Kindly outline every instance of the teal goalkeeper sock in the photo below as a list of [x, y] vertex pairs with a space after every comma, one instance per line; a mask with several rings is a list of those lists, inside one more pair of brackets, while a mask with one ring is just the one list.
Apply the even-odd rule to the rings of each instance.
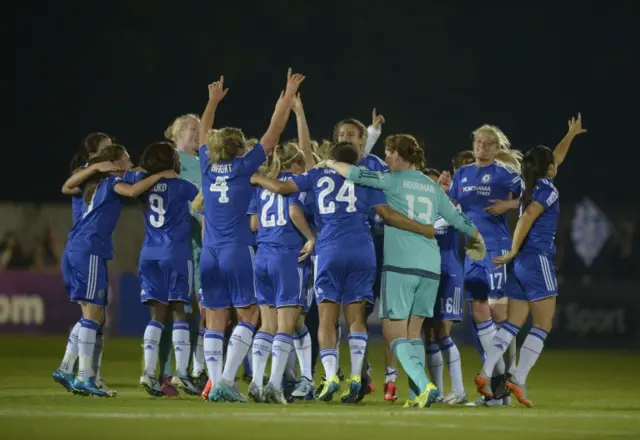
[[[405, 338], [397, 338], [392, 341], [390, 346], [391, 350], [403, 367], [410, 380], [410, 388], [412, 382], [416, 388], [411, 390], [418, 396], [425, 389], [429, 382], [425, 372], [424, 360], [425, 358], [424, 346], [422, 341], [414, 340], [411, 342]], [[422, 353], [417, 352], [421, 349]]]
[[[423, 372], [426, 365], [426, 353], [424, 344], [421, 339], [410, 339], [409, 342], [413, 348], [419, 360], [419, 361], [422, 364]], [[410, 394], [410, 398], [413, 399], [418, 395], [422, 393], [426, 386], [421, 388], [409, 378]], [[411, 386], [413, 382], [413, 387]], [[428, 385], [428, 379], [427, 382]]]

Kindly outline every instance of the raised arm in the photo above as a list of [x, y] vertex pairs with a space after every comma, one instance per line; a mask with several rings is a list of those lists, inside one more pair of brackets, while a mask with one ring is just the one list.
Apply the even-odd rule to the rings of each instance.
[[62, 193], [66, 195], [74, 195], [79, 194], [80, 186], [90, 177], [96, 173], [103, 172], [109, 172], [118, 171], [119, 168], [112, 162], [98, 162], [81, 170], [76, 172], [66, 180], [61, 189]]
[[282, 181], [268, 178], [264, 176], [258, 174], [254, 174], [251, 178], [251, 184], [260, 186], [264, 188], [273, 193], [280, 194], [289, 194], [299, 192], [297, 185], [291, 180]]
[[587, 130], [582, 128], [581, 112], [580, 114], [579, 112], [577, 118], [572, 118], [568, 122], [568, 129], [567, 133], [554, 149], [553, 153], [556, 166], [559, 167], [565, 159], [571, 144], [574, 138], [579, 135], [586, 132]]
[[162, 178], [176, 178], [178, 177], [175, 171], [166, 170], [149, 176], [132, 185], [124, 182], [118, 182], [114, 187], [115, 192], [120, 195], [126, 197], [135, 198], [149, 190]]
[[433, 238], [435, 235], [435, 228], [429, 224], [422, 224], [410, 219], [401, 213], [394, 210], [387, 205], [378, 205], [374, 207], [375, 213], [379, 215], [386, 223], [397, 228], [409, 231], [426, 237], [427, 238]]
[[294, 98], [296, 95], [301, 84], [305, 78], [302, 74], [292, 74], [289, 68], [286, 90], [281, 93], [276, 105], [269, 127], [263, 136], [260, 142], [268, 156], [278, 142], [279, 138], [285, 127], [289, 117]]
[[216, 110], [219, 103], [226, 95], [229, 89], [224, 89], [224, 76], [220, 76], [220, 80], [208, 85], [209, 95], [209, 99], [201, 118], [199, 137], [199, 144], [202, 145], [206, 144], [207, 136], [208, 132], [213, 126]]
[[315, 160], [311, 146], [311, 142], [310, 133], [301, 99], [299, 93], [294, 97], [292, 109], [296, 116], [299, 146], [304, 155], [306, 171], [312, 168], [315, 166]]
[[382, 125], [386, 122], [383, 115], [377, 113], [375, 107], [372, 112], [372, 124], [367, 129], [367, 138], [364, 150], [365, 153], [370, 153], [375, 145], [381, 134], [381, 129]]

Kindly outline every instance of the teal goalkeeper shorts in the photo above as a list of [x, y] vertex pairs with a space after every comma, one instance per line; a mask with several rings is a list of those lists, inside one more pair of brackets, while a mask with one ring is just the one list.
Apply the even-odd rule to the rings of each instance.
[[403, 272], [391, 270], [387, 267], [383, 266], [381, 285], [380, 310], [380, 319], [406, 320], [412, 315], [428, 318], [433, 317], [433, 311], [439, 287], [439, 275], [427, 271], [411, 269], [399, 269]]

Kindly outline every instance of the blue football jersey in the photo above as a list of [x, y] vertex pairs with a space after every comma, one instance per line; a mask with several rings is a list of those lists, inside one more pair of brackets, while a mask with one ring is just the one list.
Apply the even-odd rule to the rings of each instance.
[[255, 190], [250, 181], [251, 175], [257, 171], [266, 158], [262, 145], [258, 144], [245, 155], [228, 161], [212, 164], [209, 158], [207, 148], [203, 145], [199, 151], [202, 174], [202, 185], [204, 200], [205, 229], [204, 246], [213, 247], [248, 246], [255, 245], [255, 238], [249, 227], [248, 207]]
[[535, 201], [544, 207], [544, 211], [536, 220], [533, 224], [521, 248], [521, 252], [532, 252], [549, 256], [554, 256], [556, 251], [555, 238], [560, 212], [559, 201], [559, 193], [551, 179], [537, 179], [532, 196], [532, 201]]
[[371, 231], [368, 220], [367, 215], [375, 206], [387, 204], [384, 194], [379, 190], [355, 185], [352, 181], [348, 181], [331, 169], [313, 169], [303, 174], [292, 178], [300, 192], [308, 192], [313, 198], [321, 224], [317, 241], [317, 247], [318, 251], [328, 246], [345, 246], [363, 239], [371, 241]]
[[[357, 164], [357, 166], [365, 168], [371, 171], [382, 172], [388, 172], [389, 168], [385, 162], [377, 156], [372, 154], [364, 153]], [[384, 234], [384, 223], [382, 219], [373, 212], [369, 212], [369, 219], [374, 231], [378, 234]]]
[[[73, 228], [76, 224], [82, 217], [83, 203], [83, 194], [72, 195], [72, 228], [69, 233], [69, 237], [70, 239]], [[83, 169], [87, 167], [89, 163], [84, 163], [79, 169]]]
[[[293, 223], [289, 214], [289, 207], [292, 205], [297, 205], [303, 210], [304, 196], [301, 201], [300, 193], [296, 193], [288, 195], [281, 195], [272, 193], [265, 189], [258, 187], [255, 192], [253, 205], [257, 208], [253, 210], [258, 215], [259, 223], [257, 238], [258, 244], [269, 244], [273, 246], [279, 246], [293, 250], [300, 250], [304, 244], [306, 240]], [[282, 172], [278, 175], [277, 179], [282, 181], [291, 179], [294, 175], [292, 172]]]
[[436, 239], [440, 249], [441, 261], [441, 273], [462, 277], [463, 269], [462, 260], [460, 254], [460, 239], [461, 233], [454, 228], [441, 216], [437, 216], [434, 223], [436, 231]]
[[384, 172], [389, 171], [389, 168], [385, 162], [377, 156], [372, 154], [364, 153], [356, 165], [360, 167], [364, 167], [372, 171], [380, 172]]
[[122, 182], [121, 178], [114, 176], [109, 176], [98, 183], [91, 200], [88, 204], [83, 201], [83, 207], [81, 217], [74, 226], [67, 245], [67, 249], [85, 252], [108, 260], [113, 258], [112, 234], [120, 215], [122, 203], [121, 197], [115, 192], [114, 188], [117, 183]]
[[[140, 200], [144, 203], [145, 237], [140, 256], [140, 260], [189, 260], [191, 256], [190, 230], [191, 228], [189, 203], [195, 198], [199, 191], [198, 187], [189, 181], [182, 179], [162, 179], [155, 184], [151, 190], [140, 196]], [[126, 173], [124, 178], [127, 183], [134, 184], [145, 178], [145, 174], [141, 172]]]
[[496, 163], [483, 167], [479, 167], [475, 164], [471, 164], [460, 167], [454, 175], [449, 193], [451, 199], [458, 202], [463, 212], [475, 224], [482, 235], [489, 250], [510, 248], [511, 239], [505, 215], [494, 216], [484, 210], [491, 205], [490, 200], [506, 200], [519, 197], [522, 185], [520, 175]]

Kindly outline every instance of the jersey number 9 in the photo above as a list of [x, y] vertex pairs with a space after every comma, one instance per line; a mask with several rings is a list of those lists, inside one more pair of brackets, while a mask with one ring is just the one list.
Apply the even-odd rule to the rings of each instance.
[[166, 210], [164, 208], [164, 200], [160, 195], [156, 194], [151, 194], [149, 198], [149, 207], [152, 212], [149, 216], [149, 222], [153, 227], [158, 228], [162, 227], [164, 225], [165, 219]]
[[[322, 177], [317, 182], [317, 187], [323, 188], [318, 196], [318, 207], [320, 214], [330, 214], [335, 213], [336, 209], [334, 201], [325, 202], [326, 197], [334, 192], [335, 188], [334, 180], [329, 177]], [[355, 189], [354, 182], [345, 180], [339, 190], [335, 198], [336, 202], [347, 202], [346, 212], [351, 213], [356, 212], [356, 206], [357, 198], [355, 194]]]

